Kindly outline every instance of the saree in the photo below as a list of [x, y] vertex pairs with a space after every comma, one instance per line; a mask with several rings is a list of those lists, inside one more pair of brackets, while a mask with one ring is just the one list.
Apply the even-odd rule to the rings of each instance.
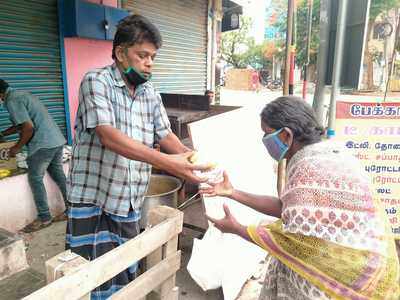
[[393, 238], [389, 233], [389, 228], [384, 211], [373, 197], [369, 185], [369, 180], [357, 159], [340, 146], [327, 141], [306, 146], [294, 155], [287, 166], [287, 182], [281, 196], [282, 206], [282, 217], [277, 222], [263, 226], [249, 226], [247, 230], [252, 240], [271, 255], [270, 261], [261, 298], [266, 299], [290, 299], [295, 295], [295, 299], [352, 299], [356, 300], [373, 299], [400, 299], [399, 282], [399, 263]]

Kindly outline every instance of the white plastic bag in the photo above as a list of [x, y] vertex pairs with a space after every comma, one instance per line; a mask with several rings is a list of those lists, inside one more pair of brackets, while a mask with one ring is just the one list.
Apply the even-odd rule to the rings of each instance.
[[194, 239], [192, 254], [187, 266], [187, 270], [191, 276], [204, 291], [219, 288], [222, 284], [222, 273], [223, 265], [221, 259], [222, 254], [219, 250], [220, 248], [215, 247], [222, 238], [222, 233], [213, 227], [210, 227], [205, 234], [202, 240], [198, 239]]

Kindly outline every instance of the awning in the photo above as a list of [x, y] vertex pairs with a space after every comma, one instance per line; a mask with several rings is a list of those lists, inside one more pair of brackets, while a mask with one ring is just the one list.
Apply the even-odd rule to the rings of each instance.
[[242, 6], [230, 0], [223, 0], [222, 4], [223, 14], [221, 32], [223, 32], [238, 29], [240, 25], [239, 16], [243, 13], [243, 9]]
[[240, 6], [240, 1], [223, 0], [222, 3], [223, 13], [232, 13], [241, 14], [243, 13], [243, 9], [241, 5]]

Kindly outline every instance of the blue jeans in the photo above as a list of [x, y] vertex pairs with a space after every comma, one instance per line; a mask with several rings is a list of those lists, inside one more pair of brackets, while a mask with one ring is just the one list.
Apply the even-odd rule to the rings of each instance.
[[62, 160], [63, 150], [63, 146], [46, 149], [45, 148], [37, 150], [35, 153], [27, 158], [28, 170], [28, 180], [31, 188], [38, 213], [38, 217], [43, 221], [47, 221], [51, 219], [51, 215], [49, 210], [46, 191], [43, 180], [46, 170], [47, 170], [50, 176], [58, 186], [62, 194], [66, 208], [67, 208], [66, 197], [66, 178], [63, 169]]

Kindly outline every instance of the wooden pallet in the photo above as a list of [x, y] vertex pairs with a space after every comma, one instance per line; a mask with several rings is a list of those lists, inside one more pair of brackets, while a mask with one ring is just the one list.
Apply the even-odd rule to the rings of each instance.
[[64, 252], [52, 258], [46, 262], [46, 269], [48, 285], [22, 299], [29, 300], [41, 300], [66, 299], [70, 300], [81, 299], [90, 299], [90, 292], [136, 262], [144, 258], [146, 271], [129, 284], [113, 295], [110, 299], [147, 299], [178, 300], [179, 290], [175, 285], [175, 276], [180, 267], [181, 252], [177, 250], [178, 236], [182, 230], [183, 218], [183, 212], [164, 206], [153, 208], [149, 213], [148, 221], [149, 227], [141, 234], [117, 248], [90, 262], [79, 256], [67, 261], [71, 257], [68, 252]]

